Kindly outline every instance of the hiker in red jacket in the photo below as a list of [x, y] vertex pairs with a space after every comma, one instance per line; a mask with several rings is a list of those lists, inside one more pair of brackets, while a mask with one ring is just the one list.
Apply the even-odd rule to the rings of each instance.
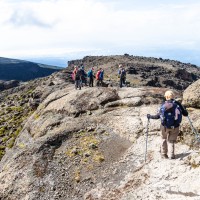
[[100, 82], [100, 76], [102, 68], [101, 68], [97, 71], [96, 76], [97, 84], [95, 85], [99, 86]]

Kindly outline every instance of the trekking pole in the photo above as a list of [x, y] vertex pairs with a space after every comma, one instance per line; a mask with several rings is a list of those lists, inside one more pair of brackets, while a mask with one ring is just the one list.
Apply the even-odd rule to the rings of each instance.
[[197, 132], [192, 123], [188, 115], [187, 117], [190, 123], [191, 129], [192, 127], [193, 132], [195, 135], [196, 140], [199, 140], [200, 142], [200, 136]]
[[144, 157], [146, 163], [147, 150], [148, 138], [148, 131], [150, 119], [148, 117], [148, 120], [146, 130], [146, 138], [145, 151], [145, 159]]

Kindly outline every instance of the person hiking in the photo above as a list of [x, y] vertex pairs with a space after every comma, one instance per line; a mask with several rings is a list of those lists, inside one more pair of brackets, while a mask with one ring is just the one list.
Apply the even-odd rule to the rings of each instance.
[[102, 68], [99, 75], [99, 85], [103, 86], [103, 82], [104, 74], [104, 70]]
[[75, 76], [75, 89], [79, 88], [80, 91], [81, 89], [81, 81], [82, 71], [80, 67], [78, 68], [77, 66]]
[[93, 83], [94, 77], [95, 77], [93, 73], [94, 73], [94, 68], [93, 67], [88, 71], [87, 75], [89, 79], [89, 87], [93, 87]]
[[125, 68], [121, 65], [119, 65], [118, 75], [120, 79], [120, 87], [121, 89], [124, 84], [125, 86], [126, 76], [126, 72]]
[[97, 81], [96, 86], [99, 86], [100, 82], [100, 75], [102, 68], [101, 68], [97, 71], [96, 75], [96, 79]]
[[84, 66], [82, 65], [80, 66], [81, 74], [81, 84], [83, 88], [83, 84], [85, 84], [86, 87], [87, 85], [87, 75], [84, 69]]
[[77, 72], [78, 68], [77, 66], [74, 66], [74, 69], [72, 73], [72, 80], [75, 81], [75, 76]]
[[[170, 91], [166, 91], [164, 96], [165, 96], [166, 101], [162, 104], [157, 114], [153, 115], [147, 114], [147, 118], [150, 119], [161, 119], [161, 156], [162, 158], [166, 158], [175, 159], [175, 143], [177, 139], [179, 132], [179, 127], [182, 119], [182, 115], [184, 116], [188, 116], [188, 113], [186, 109], [182, 106], [180, 102], [174, 100], [174, 95], [173, 91], [169, 90]], [[169, 151], [169, 158], [168, 155], [168, 149]]]

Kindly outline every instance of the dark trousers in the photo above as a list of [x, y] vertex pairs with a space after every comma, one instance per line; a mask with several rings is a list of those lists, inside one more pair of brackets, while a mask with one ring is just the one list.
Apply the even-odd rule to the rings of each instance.
[[90, 77], [89, 80], [89, 87], [93, 87], [93, 77]]
[[102, 86], [103, 84], [103, 80], [97, 80], [96, 86]]
[[81, 80], [80, 79], [76, 79], [75, 82], [75, 89], [77, 89], [77, 88], [81, 89]]
[[125, 85], [125, 78], [121, 77], [120, 78], [120, 89], [124, 83]]

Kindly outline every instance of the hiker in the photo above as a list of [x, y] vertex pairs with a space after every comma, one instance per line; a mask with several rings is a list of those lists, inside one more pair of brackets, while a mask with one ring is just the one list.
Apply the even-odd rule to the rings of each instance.
[[75, 76], [77, 72], [78, 68], [77, 66], [74, 66], [74, 69], [72, 73], [72, 80], [75, 81]]
[[94, 77], [95, 77], [93, 73], [94, 73], [94, 68], [93, 67], [88, 71], [87, 75], [89, 79], [89, 87], [93, 87], [93, 83]]
[[[161, 156], [162, 158], [166, 158], [175, 159], [175, 153], [174, 155], [175, 147], [175, 143], [179, 133], [179, 127], [182, 119], [182, 115], [184, 116], [188, 116], [188, 113], [186, 109], [182, 106], [180, 102], [174, 100], [174, 94], [173, 92], [169, 90], [170, 91], [166, 91], [164, 96], [165, 96], [166, 101], [162, 104], [157, 114], [153, 115], [147, 114], [147, 118], [150, 119], [161, 119], [161, 136], [162, 140], [161, 145]], [[168, 155], [168, 149], [169, 151], [169, 158]]]
[[83, 84], [85, 84], [86, 87], [87, 85], [87, 75], [84, 69], [84, 66], [82, 65], [80, 66], [81, 74], [81, 84], [83, 88]]
[[76, 71], [75, 76], [75, 89], [79, 88], [80, 91], [81, 89], [81, 81], [82, 71], [80, 67], [78, 67], [80, 68], [76, 67], [76, 69], [75, 73]]
[[103, 86], [103, 82], [104, 74], [104, 70], [102, 68], [101, 71], [99, 75], [99, 85]]
[[97, 71], [96, 75], [96, 79], [97, 81], [96, 86], [99, 86], [100, 82], [100, 75], [102, 68], [101, 68]]
[[119, 65], [118, 75], [120, 79], [120, 87], [121, 89], [124, 84], [125, 86], [126, 76], [126, 72], [125, 68], [121, 65]]

